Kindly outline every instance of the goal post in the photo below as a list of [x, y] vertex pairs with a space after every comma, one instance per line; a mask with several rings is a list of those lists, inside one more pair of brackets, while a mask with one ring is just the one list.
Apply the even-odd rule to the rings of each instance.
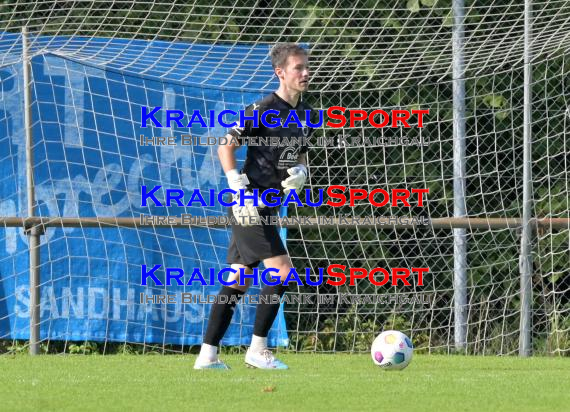
[[[303, 98], [317, 110], [335, 106], [366, 110], [430, 109], [423, 126], [378, 129], [363, 123], [353, 128], [318, 128], [310, 147], [308, 188], [313, 192], [335, 185], [369, 190], [429, 188], [424, 207], [415, 202], [408, 208], [375, 207], [361, 199], [352, 207], [289, 207], [281, 226], [294, 267], [313, 271], [337, 264], [369, 270], [376, 267], [430, 267], [423, 286], [376, 286], [361, 278], [352, 286], [290, 286], [287, 295], [299, 300], [285, 302], [270, 336], [271, 344], [297, 351], [366, 352], [374, 336], [390, 327], [410, 335], [419, 350], [431, 353], [524, 354], [570, 354], [570, 252], [568, 48], [570, 21], [565, 1], [533, 2], [532, 38], [522, 2], [495, 0], [485, 5], [465, 5], [462, 18], [457, 1], [357, 2], [316, 1], [309, 4], [221, 0], [172, 3], [92, 0], [83, 2], [11, 1], [0, 6], [0, 352], [28, 339], [31, 352], [66, 350], [85, 341], [97, 342], [98, 350], [110, 352], [113, 345], [138, 345], [167, 352], [183, 352], [202, 340], [209, 304], [141, 304], [139, 295], [215, 294], [220, 286], [145, 288], [141, 284], [141, 265], [161, 264], [160, 278], [167, 268], [223, 268], [229, 236], [227, 227], [214, 221], [226, 212], [223, 206], [141, 206], [141, 186], [221, 191], [226, 185], [214, 146], [181, 146], [182, 135], [221, 136], [228, 132], [225, 127], [141, 127], [142, 106], [203, 111], [243, 108], [277, 87], [268, 53], [274, 43], [291, 40], [311, 50], [311, 90]], [[241, 303], [224, 345], [248, 345], [255, 304]], [[177, 145], [143, 145], [140, 136], [173, 136]], [[169, 222], [143, 223], [140, 216], [172, 216]], [[359, 141], [354, 145], [322, 146], [318, 138], [339, 142]], [[182, 213], [205, 218], [201, 223], [181, 222]]]

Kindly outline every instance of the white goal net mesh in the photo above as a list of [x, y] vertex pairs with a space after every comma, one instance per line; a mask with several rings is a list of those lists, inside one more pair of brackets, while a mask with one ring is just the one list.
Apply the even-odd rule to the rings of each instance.
[[[453, 66], [453, 19], [451, 0], [277, 2], [224, 0], [175, 2], [113, 1], [6, 1], [0, 7], [0, 217], [27, 217], [27, 201], [22, 28], [27, 27], [32, 83], [32, 113], [36, 214], [45, 217], [138, 217], [142, 214], [224, 216], [223, 207], [141, 207], [141, 185], [219, 191], [227, 186], [214, 146], [142, 146], [140, 136], [174, 136], [179, 143], [183, 135], [223, 136], [225, 128], [141, 128], [141, 108], [160, 106], [185, 111], [238, 110], [277, 88], [268, 52], [276, 42], [297, 42], [310, 49], [311, 87], [304, 99], [317, 110], [339, 105], [351, 109], [429, 109], [422, 128], [319, 128], [315, 137], [418, 139], [426, 145], [367, 145], [323, 147], [316, 145], [309, 151], [309, 186], [313, 191], [335, 185], [366, 189], [429, 188], [424, 208], [413, 202], [410, 208], [373, 207], [365, 201], [350, 207], [288, 208], [288, 216], [386, 216], [446, 218], [454, 215]], [[141, 304], [139, 294], [215, 294], [220, 286], [141, 287], [141, 264], [164, 266], [156, 272], [164, 278], [164, 268], [224, 268], [229, 235], [227, 228], [102, 227], [49, 227], [42, 237], [40, 272], [42, 348], [48, 351], [138, 350], [183, 351], [200, 343], [210, 306], [203, 304]], [[282, 232], [295, 267], [314, 270], [338, 263], [351, 267], [430, 267], [423, 286], [372, 286], [365, 278], [352, 286], [290, 286], [287, 296], [305, 297], [297, 303], [285, 303], [270, 335], [271, 343], [299, 351], [367, 351], [376, 334], [392, 327], [410, 335], [417, 348], [431, 353], [454, 351], [454, 231], [423, 226], [401, 229], [373, 226], [338, 228], [314, 225]], [[524, 5], [520, 1], [496, 0], [466, 3], [464, 24], [465, 122], [465, 207], [468, 218], [518, 218], [522, 217]], [[532, 154], [533, 218], [567, 218], [570, 214], [570, 1], [534, 1], [532, 29]], [[467, 229], [466, 333], [464, 353], [509, 354], [518, 352], [520, 325], [520, 227]], [[555, 228], [540, 226], [533, 243], [532, 345], [537, 353], [570, 354], [570, 227]], [[29, 284], [28, 239], [22, 227], [0, 226], [0, 350], [17, 350], [29, 334]], [[255, 304], [242, 303], [223, 344], [246, 345], [251, 334]], [[359, 303], [348, 295], [385, 297]]]

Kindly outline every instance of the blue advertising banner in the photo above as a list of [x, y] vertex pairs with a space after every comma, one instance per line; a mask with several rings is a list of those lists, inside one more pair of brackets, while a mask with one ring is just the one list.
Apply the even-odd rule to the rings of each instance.
[[[179, 43], [110, 40], [90, 41], [78, 39], [72, 43], [78, 52], [65, 55], [45, 53], [35, 55], [32, 60], [33, 90], [34, 176], [38, 215], [66, 217], [138, 217], [142, 214], [179, 216], [184, 213], [199, 216], [225, 215], [226, 209], [220, 205], [205, 207], [141, 207], [141, 186], [208, 191], [226, 189], [226, 181], [214, 146], [180, 145], [180, 136], [190, 133], [196, 136], [223, 136], [228, 131], [224, 128], [190, 129], [141, 127], [141, 108], [160, 106], [184, 111], [239, 110], [262, 96], [261, 86], [273, 84], [266, 71], [255, 68], [269, 63], [258, 58], [269, 53], [267, 48], [183, 45]], [[216, 271], [228, 266], [225, 261], [231, 231], [224, 229], [192, 228], [175, 229], [142, 228], [49, 228], [41, 240], [41, 339], [112, 341], [193, 345], [201, 343], [211, 305], [200, 303], [182, 303], [182, 292], [204, 296], [217, 294], [222, 285], [141, 286], [141, 266], [163, 265], [154, 273], [164, 284], [166, 267], [184, 268], [186, 282], [195, 267], [207, 276], [211, 267]], [[12, 63], [0, 68], [0, 216], [26, 216], [26, 195], [23, 79], [21, 63]], [[0, 228], [0, 339], [27, 339], [29, 335], [29, 270], [27, 239], [22, 228]], [[238, 306], [231, 326], [222, 343], [229, 345], [250, 344], [256, 304], [243, 303]], [[223, 59], [241, 59], [252, 67], [251, 79], [231, 79], [231, 72], [223, 80], [210, 74], [213, 66], [223, 70]], [[123, 65], [97, 65], [96, 55], [114, 50], [118, 59], [130, 57], [137, 70], [126, 70]], [[283, 346], [289, 344], [282, 310], [269, 335], [270, 344]], [[140, 136], [175, 136], [178, 144], [173, 146], [140, 145]], [[140, 295], [177, 295], [176, 303], [141, 303]], [[21, 47], [19, 38], [14, 37], [14, 49]], [[246, 149], [239, 149], [238, 158], [243, 160]], [[260, 292], [254, 285], [248, 293], [254, 295]], [[78, 58], [88, 54], [88, 65]]]

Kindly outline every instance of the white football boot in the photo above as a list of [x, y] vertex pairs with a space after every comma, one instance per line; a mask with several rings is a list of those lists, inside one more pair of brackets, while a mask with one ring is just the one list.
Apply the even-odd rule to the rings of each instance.
[[275, 358], [272, 352], [268, 349], [265, 349], [260, 352], [255, 352], [251, 350], [247, 350], [245, 358], [245, 362], [247, 366], [252, 368], [267, 369], [282, 369], [280, 370], [288, 369], [288, 366], [279, 360]]
[[195, 362], [194, 367], [194, 369], [198, 370], [209, 369], [223, 369], [228, 370], [230, 369], [228, 365], [227, 365], [222, 361], [218, 359], [214, 361], [203, 360], [198, 357]]

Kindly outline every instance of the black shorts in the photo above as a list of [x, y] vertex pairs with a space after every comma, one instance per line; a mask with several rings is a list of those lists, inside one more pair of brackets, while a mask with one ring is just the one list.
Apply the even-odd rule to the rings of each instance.
[[[279, 234], [278, 226], [274, 225], [261, 224], [261, 225], [244, 226], [240, 225], [232, 225], [232, 235], [228, 249], [227, 260], [227, 264], [241, 264], [252, 268], [256, 267], [265, 259], [277, 256], [288, 254]], [[264, 208], [260, 210], [260, 215], [265, 216], [269, 216], [269, 214], [276, 214], [276, 210], [269, 208]], [[228, 207], [228, 215], [233, 216], [232, 208]]]

